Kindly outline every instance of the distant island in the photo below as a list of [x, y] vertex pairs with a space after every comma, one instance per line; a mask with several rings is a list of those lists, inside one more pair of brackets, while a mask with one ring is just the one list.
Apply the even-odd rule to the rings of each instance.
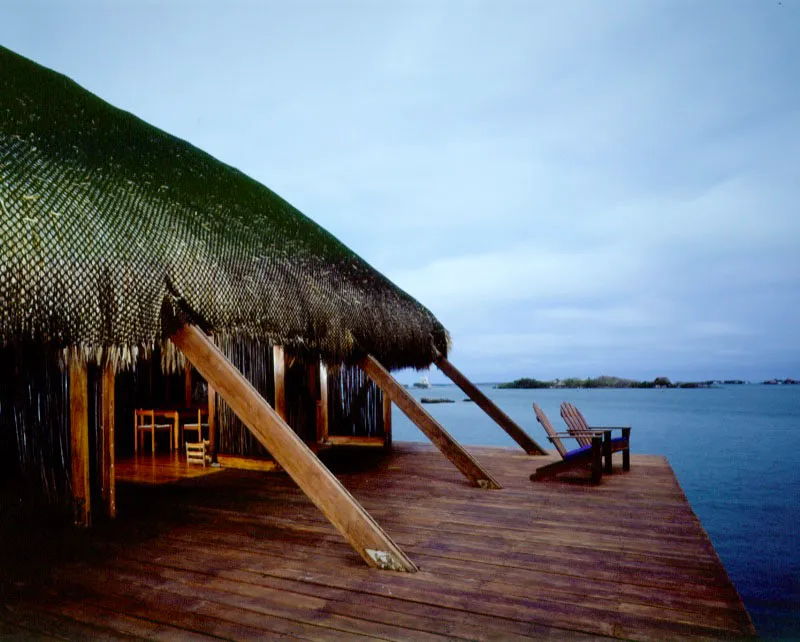
[[[672, 382], [666, 377], [658, 377], [651, 381], [638, 381], [612, 376], [599, 376], [601, 377], [583, 379], [577, 378], [557, 379], [550, 381], [539, 380], [532, 378], [522, 378], [511, 382], [501, 383], [493, 387], [501, 389], [546, 389], [569, 388], [710, 388], [720, 385], [742, 385], [749, 384], [749, 381], [737, 379], [719, 380], [712, 380], [697, 382]], [[759, 383], [765, 385], [800, 385], [800, 380], [789, 378], [784, 379], [771, 379]]]
[[544, 381], [531, 378], [523, 378], [510, 382], [497, 384], [496, 388], [505, 389], [544, 389], [567, 388], [709, 388], [721, 383], [730, 384], [742, 384], [746, 382], [739, 380], [691, 382], [672, 382], [666, 377], [658, 377], [651, 381], [638, 381], [612, 376], [599, 376], [601, 377], [583, 379], [577, 378], [558, 379], [550, 381]]
[[426, 404], [445, 403], [455, 403], [455, 400], [447, 398], [436, 398], [422, 397], [419, 402]]

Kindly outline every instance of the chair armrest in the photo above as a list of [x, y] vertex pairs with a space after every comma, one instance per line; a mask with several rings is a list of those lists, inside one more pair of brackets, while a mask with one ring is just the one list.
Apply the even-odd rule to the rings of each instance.
[[601, 431], [616, 430], [631, 429], [631, 426], [589, 426], [589, 431]]

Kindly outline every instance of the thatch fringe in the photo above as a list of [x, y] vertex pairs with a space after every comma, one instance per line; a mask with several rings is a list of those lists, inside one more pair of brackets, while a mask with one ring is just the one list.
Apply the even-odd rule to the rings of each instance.
[[160, 354], [160, 366], [165, 374], [174, 374], [183, 372], [186, 366], [186, 359], [182, 352], [167, 338], [150, 345], [97, 346], [89, 345], [67, 346], [57, 351], [59, 367], [65, 372], [71, 360], [76, 360], [88, 366], [104, 367], [109, 363], [116, 373], [130, 371], [140, 359], [145, 360], [150, 360], [155, 350]]

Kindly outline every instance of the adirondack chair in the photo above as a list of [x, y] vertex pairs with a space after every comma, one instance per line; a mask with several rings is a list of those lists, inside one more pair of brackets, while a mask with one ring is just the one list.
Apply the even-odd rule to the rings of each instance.
[[592, 483], [600, 483], [602, 476], [602, 438], [600, 434], [594, 435], [590, 438], [590, 443], [569, 452], [564, 446], [560, 437], [572, 437], [567, 433], [559, 433], [555, 431], [549, 420], [540, 407], [534, 402], [533, 407], [538, 421], [544, 428], [550, 440], [562, 458], [562, 460], [538, 468], [530, 477], [532, 481], [536, 481], [575, 469], [590, 467]]
[[[630, 471], [630, 450], [629, 445], [631, 428], [627, 426], [612, 427], [604, 426], [590, 426], [580, 411], [571, 402], [563, 402], [560, 409], [561, 415], [567, 425], [569, 434], [576, 439], [581, 446], [589, 445], [594, 435], [603, 434], [603, 451], [605, 463], [605, 473], [612, 473], [612, 453], [621, 451], [623, 455], [623, 471]], [[613, 430], [622, 430], [622, 436], [613, 438], [611, 434]]]

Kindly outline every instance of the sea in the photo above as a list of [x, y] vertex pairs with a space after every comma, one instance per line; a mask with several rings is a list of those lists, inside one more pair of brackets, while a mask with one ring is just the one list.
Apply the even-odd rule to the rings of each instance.
[[[506, 390], [487, 384], [477, 386], [546, 449], [552, 448], [531, 407], [535, 400], [556, 426], [562, 424], [559, 409], [562, 400], [574, 402], [592, 425], [632, 425], [631, 446], [633, 453], [666, 455], [687, 497], [701, 521], [746, 606], [760, 635], [766, 639], [800, 639], [800, 385], [772, 385], [754, 384], [722, 386], [705, 389], [570, 389]], [[427, 404], [426, 409], [463, 445], [518, 446], [473, 403], [464, 402], [466, 395], [454, 385], [435, 385], [429, 389], [409, 389], [415, 397], [452, 398], [456, 403]], [[393, 438], [398, 441], [425, 441], [423, 434], [395, 407], [393, 411]]]

